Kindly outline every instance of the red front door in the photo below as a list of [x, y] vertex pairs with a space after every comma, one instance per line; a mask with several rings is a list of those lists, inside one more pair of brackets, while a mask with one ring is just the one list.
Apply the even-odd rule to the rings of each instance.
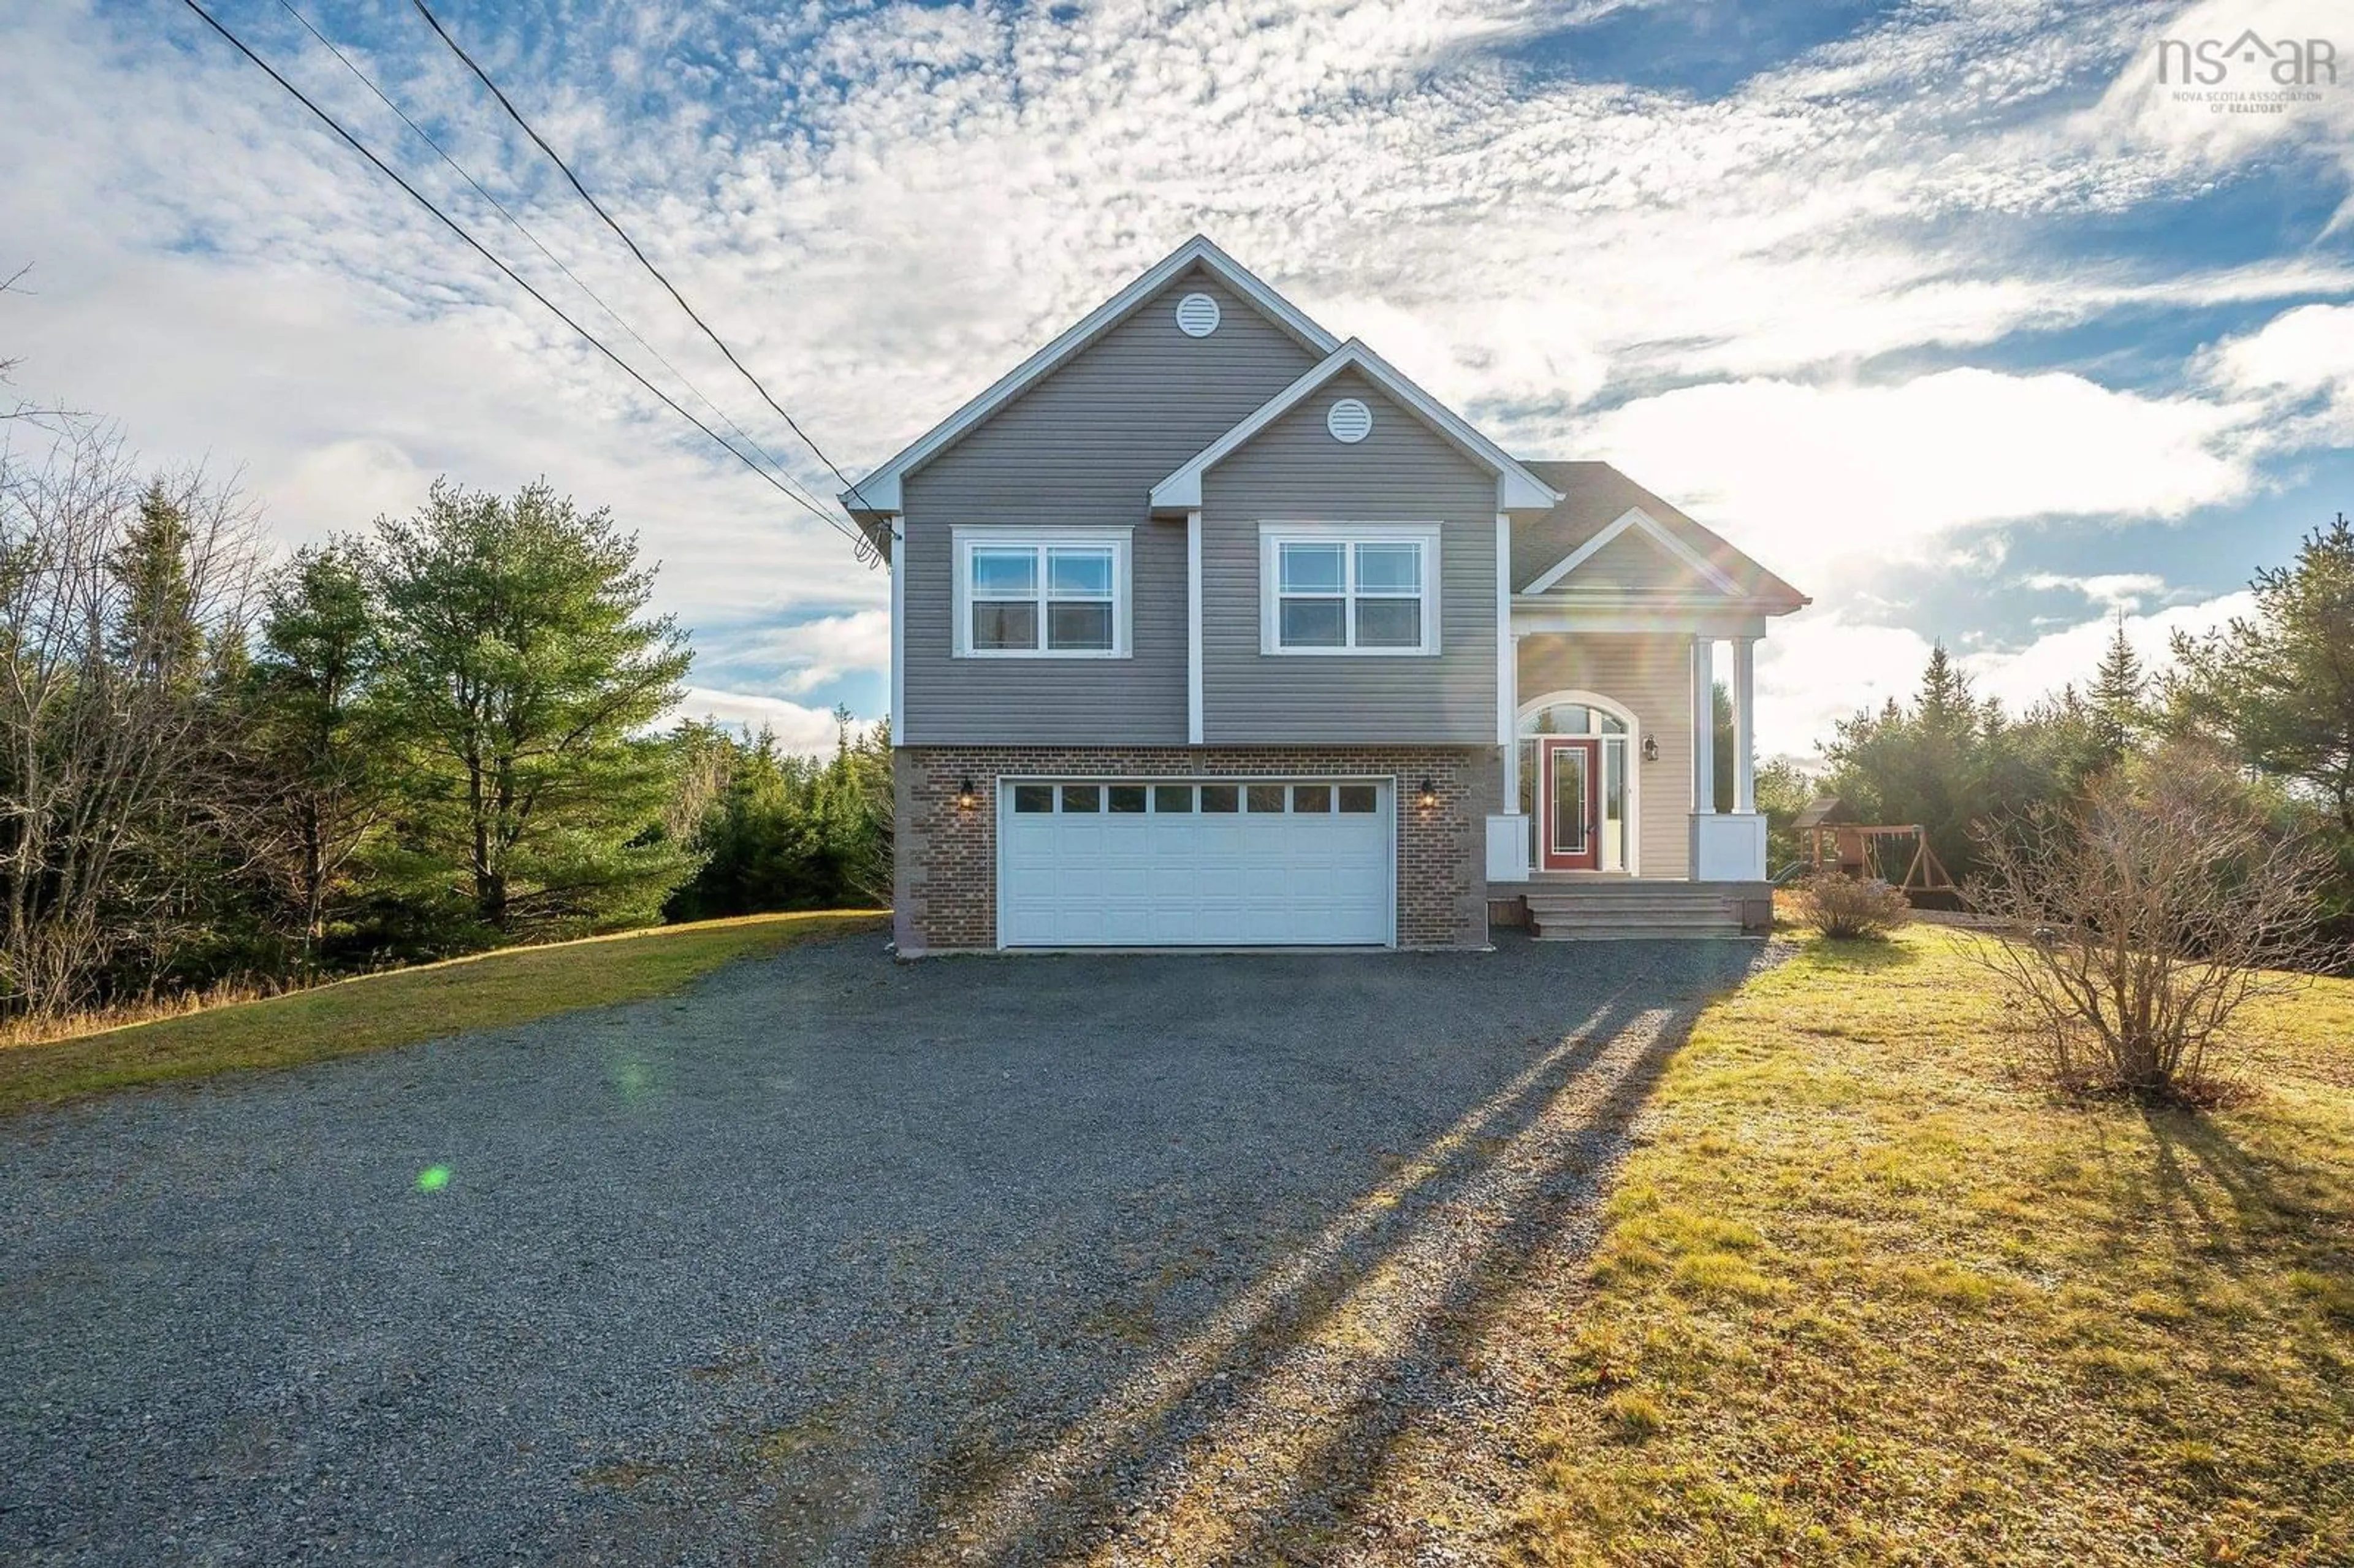
[[1593, 737], [1540, 736], [1538, 745], [1540, 775], [1540, 868], [1546, 870], [1591, 870], [1599, 867], [1599, 839], [1596, 808], [1600, 742]]

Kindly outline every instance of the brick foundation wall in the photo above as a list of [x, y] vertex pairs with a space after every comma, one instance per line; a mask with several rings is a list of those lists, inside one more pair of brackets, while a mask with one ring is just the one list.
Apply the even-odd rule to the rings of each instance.
[[[1396, 779], [1398, 942], [1405, 948], [1478, 948], [1488, 940], [1483, 824], [1501, 785], [1495, 749], [1436, 747], [1226, 747], [1107, 748], [1018, 746], [906, 747], [895, 750], [895, 927], [901, 955], [996, 947], [996, 787], [999, 777], [1175, 779], [1376, 775]], [[976, 803], [969, 811], [956, 805], [960, 784], [968, 775], [976, 786]], [[1426, 810], [1417, 804], [1417, 789], [1426, 775], [1436, 786], [1436, 804]]]

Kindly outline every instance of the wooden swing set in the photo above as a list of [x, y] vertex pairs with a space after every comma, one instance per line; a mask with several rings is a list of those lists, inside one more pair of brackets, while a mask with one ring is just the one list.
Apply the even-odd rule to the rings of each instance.
[[[1811, 871], [1883, 881], [1896, 887], [1914, 902], [1941, 904], [1958, 898], [1960, 891], [1934, 851], [1921, 824], [1862, 824], [1842, 821], [1841, 802], [1835, 796], [1811, 802], [1793, 824], [1804, 840]], [[1890, 867], [1901, 858], [1904, 863], [1902, 876], [1890, 874]]]

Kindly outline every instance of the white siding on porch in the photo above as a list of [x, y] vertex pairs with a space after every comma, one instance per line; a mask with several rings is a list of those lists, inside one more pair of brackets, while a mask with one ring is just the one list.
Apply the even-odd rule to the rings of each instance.
[[[1684, 879], [1690, 874], [1691, 789], [1691, 639], [1676, 635], [1531, 633], [1520, 638], [1518, 698], [1522, 705], [1557, 690], [1586, 690], [1610, 697], [1632, 710], [1638, 720], [1634, 766], [1640, 769], [1639, 863], [1643, 879]], [[1641, 736], [1654, 737], [1659, 749], [1657, 761], [1639, 761]]]

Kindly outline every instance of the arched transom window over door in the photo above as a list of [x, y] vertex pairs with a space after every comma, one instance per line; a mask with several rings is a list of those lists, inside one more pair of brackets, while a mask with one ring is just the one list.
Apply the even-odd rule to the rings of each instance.
[[[1635, 715], [1622, 705], [1592, 692], [1570, 691], [1549, 694], [1523, 705], [1519, 715], [1520, 807], [1530, 817], [1531, 864], [1541, 870], [1585, 870], [1638, 874], [1636, 830], [1638, 780], [1633, 748], [1640, 729]], [[1546, 746], [1547, 738], [1578, 737], [1584, 745]]]

